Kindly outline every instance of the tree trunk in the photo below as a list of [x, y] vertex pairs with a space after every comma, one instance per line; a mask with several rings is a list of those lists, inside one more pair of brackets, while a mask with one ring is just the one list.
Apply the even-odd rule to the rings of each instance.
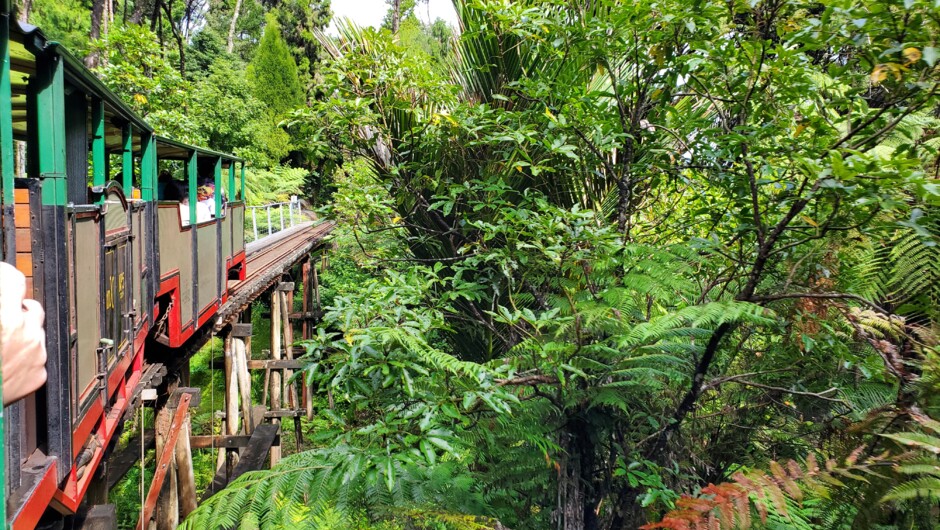
[[401, 11], [401, 0], [393, 0], [393, 8], [392, 31], [393, 35], [397, 35], [399, 30], [400, 25]]
[[[90, 39], [93, 41], [103, 38], [107, 35], [107, 21], [105, 15], [105, 4], [107, 0], [94, 0], [91, 13]], [[100, 63], [100, 58], [98, 52], [92, 51], [84, 60], [86, 66], [90, 69], [97, 67]]]
[[154, 7], [152, 0], [137, 0], [134, 4], [134, 8], [129, 18], [130, 23], [137, 25], [142, 24], [145, 16], [153, 12]]
[[242, 0], [237, 0], [234, 10], [229, 28], [226, 51], [231, 54], [234, 49], [234, 39], [236, 28], [237, 19], [238, 19], [242, 2]]
[[180, 29], [173, 23], [172, 6], [172, 0], [169, 2], [161, 2], [162, 6], [167, 17], [170, 22], [170, 26], [173, 36], [177, 43], [180, 57], [179, 70], [181, 75], [185, 75], [185, 40]]
[[22, 2], [19, 6], [17, 18], [20, 22], [27, 23], [29, 22], [29, 15], [31, 8], [32, 0], [22, 0]]
[[583, 420], [573, 420], [562, 433], [562, 445], [566, 450], [567, 455], [559, 471], [559, 481], [555, 515], [556, 530], [598, 530], [599, 524], [596, 510], [599, 502], [597, 498], [595, 484], [595, 444], [592, 439], [589, 426]]
[[[151, 13], [151, 22], [150, 27], [151, 31], [156, 33], [158, 29], [158, 24], [160, 24], [161, 0], [154, 0]], [[160, 28], [161, 42], [161, 50], [163, 49], [162, 44], [162, 25], [161, 23]]]

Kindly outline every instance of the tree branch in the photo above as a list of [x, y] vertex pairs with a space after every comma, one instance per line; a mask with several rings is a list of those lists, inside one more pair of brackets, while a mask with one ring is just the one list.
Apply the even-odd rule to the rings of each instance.
[[750, 301], [757, 302], [767, 302], [788, 299], [810, 298], [815, 299], [845, 299], [858, 301], [871, 308], [883, 313], [888, 314], [889, 312], [875, 303], [857, 295], [846, 293], [785, 293], [776, 295], [756, 296], [752, 297]]

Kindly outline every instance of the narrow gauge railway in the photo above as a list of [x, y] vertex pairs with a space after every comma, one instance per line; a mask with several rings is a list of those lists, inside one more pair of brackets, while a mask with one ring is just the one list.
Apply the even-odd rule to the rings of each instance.
[[[78, 512], [102, 462], [110, 456], [124, 420], [138, 403], [144, 373], [157, 362], [184, 371], [188, 365], [188, 356], [317, 246], [333, 225], [302, 225], [254, 245], [251, 262], [246, 262], [244, 227], [244, 163], [239, 158], [162, 137], [83, 66], [82, 62], [36, 28], [13, 21], [9, 0], [3, 2], [0, 27], [0, 259], [13, 264], [27, 277], [28, 292], [46, 308], [47, 384], [36, 393], [4, 409], [5, 519], [12, 529], [32, 529], [40, 522]], [[214, 183], [214, 214], [204, 220], [197, 210], [197, 182]], [[183, 191], [179, 200], [165, 200], [167, 185]], [[16, 163], [17, 151], [25, 153], [25, 165]]]

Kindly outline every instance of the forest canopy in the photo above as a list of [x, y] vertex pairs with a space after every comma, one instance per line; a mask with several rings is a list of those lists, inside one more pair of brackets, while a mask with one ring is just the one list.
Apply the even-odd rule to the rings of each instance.
[[306, 369], [298, 376], [320, 396], [308, 448], [284, 459], [274, 470], [248, 473], [193, 513], [184, 528], [581, 529], [690, 528], [935, 528], [940, 518], [940, 400], [940, 209], [940, 5], [933, 0], [591, 1], [454, 1], [461, 28], [418, 20], [414, 1], [390, 0], [382, 29], [335, 20], [335, 35], [324, 31], [330, 17], [328, 3], [137, 0], [113, 7], [34, 0], [29, 12], [53, 35], [85, 53], [97, 73], [164, 132], [244, 156], [251, 163], [259, 193], [300, 188], [339, 223], [330, 270], [323, 272], [325, 314], [314, 339], [304, 342]]

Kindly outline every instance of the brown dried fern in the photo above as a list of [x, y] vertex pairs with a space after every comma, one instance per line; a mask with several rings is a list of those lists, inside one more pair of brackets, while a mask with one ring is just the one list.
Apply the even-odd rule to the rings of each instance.
[[783, 518], [790, 519], [787, 509], [787, 499], [800, 503], [803, 499], [803, 488], [825, 495], [829, 486], [840, 486], [844, 483], [836, 476], [865, 481], [865, 474], [871, 474], [871, 465], [886, 462], [887, 455], [876, 456], [860, 463], [861, 447], [850, 455], [842, 465], [830, 458], [821, 469], [814, 454], [808, 455], [804, 466], [791, 459], [783, 464], [773, 461], [769, 464], [770, 474], [760, 470], [734, 473], [731, 481], [703, 488], [698, 496], [685, 495], [676, 502], [676, 509], [669, 512], [660, 521], [642, 526], [641, 530], [665, 529], [669, 530], [732, 529], [746, 529], [752, 526], [752, 506], [762, 522], [766, 524], [770, 509]]

